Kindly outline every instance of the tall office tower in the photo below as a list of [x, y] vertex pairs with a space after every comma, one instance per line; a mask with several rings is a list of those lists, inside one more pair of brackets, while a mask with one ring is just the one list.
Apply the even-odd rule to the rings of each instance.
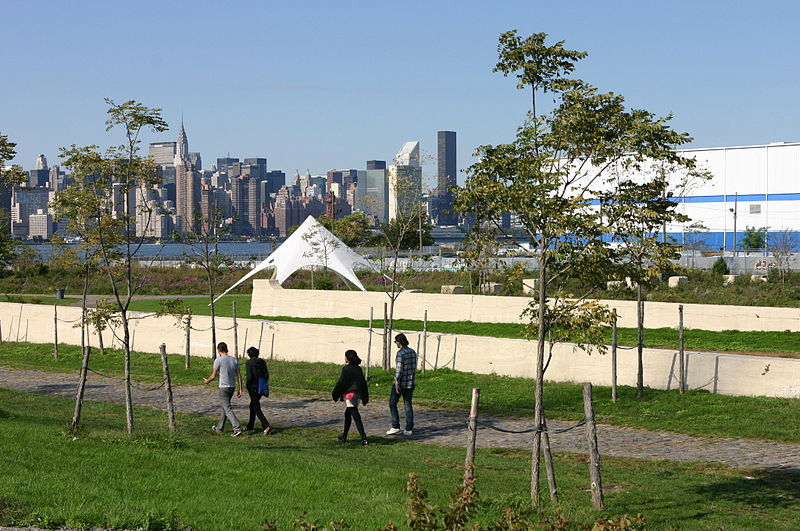
[[173, 165], [176, 152], [176, 142], [156, 142], [149, 144], [149, 155], [153, 160], [154, 164], [161, 166], [166, 165]]
[[233, 233], [239, 235], [260, 235], [261, 203], [260, 196], [259, 181], [247, 174], [231, 179], [231, 205], [237, 216], [233, 226]]
[[11, 205], [10, 206], [12, 235], [24, 238], [28, 238], [29, 216], [36, 213], [39, 209], [47, 211], [49, 203], [51, 198], [48, 190], [44, 188], [33, 188], [29, 189], [14, 187], [12, 191]]
[[359, 176], [359, 180], [356, 186], [354, 209], [362, 211], [373, 219], [376, 224], [380, 224], [385, 223], [388, 219], [388, 201], [389, 195], [388, 186], [387, 171], [384, 163], [382, 168], [367, 169], [363, 177]]
[[[231, 177], [231, 176], [228, 172], [228, 168], [231, 164], [240, 162], [238, 158], [224, 157], [226, 158], [218, 158], [216, 166], [219, 173]], [[238, 174], [232, 176], [238, 176]]]
[[48, 240], [52, 237], [53, 231], [53, 222], [51, 214], [47, 213], [45, 209], [37, 209], [37, 211], [29, 216], [29, 228], [28, 237], [31, 239], [38, 238]]
[[195, 172], [202, 172], [202, 160], [200, 152], [191, 152], [188, 154], [188, 158]]
[[286, 176], [284, 172], [279, 170], [274, 170], [266, 172], [266, 180], [269, 184], [268, 188], [269, 194], [273, 194], [277, 193], [280, 188], [286, 184]]
[[405, 143], [396, 157], [396, 164], [389, 167], [389, 219], [394, 220], [401, 216], [406, 216], [418, 211], [422, 188], [422, 169], [420, 165], [419, 141], [411, 141]]
[[302, 222], [300, 219], [301, 209], [299, 201], [293, 198], [289, 187], [284, 186], [277, 192], [273, 210], [275, 228], [279, 237], [287, 237], [289, 228]]
[[59, 166], [55, 165], [49, 169], [48, 176], [49, 188], [54, 190], [59, 191], [63, 188], [63, 174], [60, 170]]
[[35, 169], [40, 170], [49, 170], [46, 158], [44, 154], [41, 154], [37, 157], [36, 162]]
[[28, 171], [28, 175], [27, 186], [31, 188], [44, 187], [46, 186], [49, 178], [49, 169], [34, 169]]
[[144, 187], [139, 187], [135, 190], [137, 207], [136, 222], [136, 236], [163, 239], [170, 238], [174, 229], [173, 217], [170, 211], [173, 203], [164, 200], [165, 190], [158, 188], [149, 189]]
[[265, 179], [267, 172], [267, 158], [244, 158], [242, 168], [242, 173], [246, 173], [254, 177], [259, 181]]
[[214, 235], [219, 224], [222, 218], [222, 213], [217, 200], [217, 195], [215, 192], [215, 188], [209, 185], [202, 185], [200, 191], [200, 210], [202, 218], [202, 224], [201, 229], [203, 234]]
[[174, 165], [177, 166], [179, 160], [183, 160], [188, 161], [189, 159], [188, 142], [188, 138], [185, 132], [184, 125], [182, 120], [176, 144], [175, 159]]
[[368, 160], [367, 163], [367, 170], [384, 170], [387, 168], [386, 163], [386, 161], [376, 160]]
[[438, 225], [455, 225], [458, 221], [457, 213], [451, 212], [453, 205], [453, 195], [448, 188], [457, 184], [456, 139], [456, 133], [452, 131], [438, 131], [437, 135], [438, 167], [438, 179], [434, 214]]

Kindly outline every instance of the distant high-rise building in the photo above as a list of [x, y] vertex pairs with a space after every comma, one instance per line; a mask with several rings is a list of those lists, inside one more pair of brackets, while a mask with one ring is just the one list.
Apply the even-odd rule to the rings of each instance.
[[49, 169], [34, 169], [28, 171], [28, 175], [27, 186], [33, 188], [41, 187], [45, 187], [49, 179]]
[[194, 171], [198, 172], [202, 171], [202, 160], [200, 152], [191, 152], [188, 154], [188, 158], [193, 167]]
[[453, 206], [453, 195], [449, 188], [457, 184], [456, 134], [452, 131], [438, 131], [437, 135], [438, 161], [438, 182], [434, 214], [438, 225], [455, 225], [458, 221], [457, 213], [451, 212]]
[[422, 188], [422, 169], [420, 165], [419, 141], [411, 141], [405, 143], [396, 157], [396, 164], [389, 167], [389, 219], [394, 220], [401, 216], [410, 215], [419, 210]]
[[32, 239], [37, 238], [48, 240], [52, 237], [53, 231], [53, 224], [52, 215], [48, 213], [43, 209], [37, 209], [37, 211], [29, 216], [29, 228], [28, 237]]
[[160, 166], [167, 165], [173, 165], [176, 152], [176, 142], [156, 142], [149, 144], [149, 155], [153, 160], [155, 164]]
[[378, 160], [371, 160], [367, 161], [367, 170], [384, 170], [387, 168], [386, 163], [386, 161]]
[[367, 161], [367, 169], [362, 177], [360, 173], [357, 185], [355, 190], [354, 209], [359, 210], [372, 217], [376, 223], [380, 224], [385, 223], [388, 219], [388, 197], [389, 199], [387, 172], [385, 161]]
[[40, 170], [49, 170], [46, 158], [44, 154], [40, 154], [37, 158], [36, 162], [35, 169]]
[[268, 188], [269, 194], [273, 194], [277, 193], [280, 188], [286, 184], [286, 176], [284, 172], [279, 170], [273, 170], [266, 173], [266, 180], [269, 184]]
[[231, 205], [237, 216], [233, 226], [233, 233], [239, 235], [260, 235], [261, 206], [259, 181], [247, 174], [243, 174], [231, 179]]
[[182, 121], [176, 144], [176, 150], [174, 159], [175, 175], [176, 221], [180, 232], [196, 232], [200, 205], [200, 189], [199, 174], [195, 172], [189, 159], [188, 140]]
[[[228, 172], [228, 168], [231, 164], [238, 163], [240, 159], [236, 158], [224, 157], [226, 158], [217, 158], [217, 171], [222, 174], [227, 175], [225, 176], [232, 177]], [[233, 176], [238, 176], [238, 174], [237, 174]]]

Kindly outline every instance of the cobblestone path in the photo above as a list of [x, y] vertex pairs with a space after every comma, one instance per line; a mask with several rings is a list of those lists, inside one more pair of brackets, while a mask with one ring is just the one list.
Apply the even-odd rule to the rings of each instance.
[[[728, 465], [800, 473], [800, 445], [751, 439], [698, 437], [669, 432], [660, 432], [598, 424], [597, 430], [601, 454], [657, 460], [720, 462]], [[325, 399], [292, 396], [276, 391], [269, 398], [262, 400], [262, 406], [270, 422], [277, 427], [319, 427], [339, 430], [342, 424], [342, 405]], [[467, 411], [431, 409], [415, 406], [416, 427], [412, 439], [417, 442], [456, 446], [465, 445]], [[2, 368], [0, 372], [0, 387], [34, 393], [74, 397], [78, 376], [74, 375]], [[480, 420], [484, 425], [478, 430], [478, 446], [486, 448], [529, 448], [532, 435], [504, 433], [489, 429], [486, 425], [514, 431], [530, 429], [532, 419], [483, 416]], [[180, 412], [213, 416], [218, 414], [215, 387], [177, 386], [173, 388], [176, 407]], [[121, 381], [90, 374], [84, 399], [117, 403], [124, 403]], [[376, 395], [370, 404], [361, 408], [368, 436], [382, 436], [389, 427], [387, 399]], [[550, 435], [553, 450], [557, 452], [586, 453], [585, 430], [580, 427], [568, 432]], [[143, 391], [153, 384], [139, 384], [133, 390], [134, 403], [139, 406], [163, 408], [163, 390]], [[246, 395], [233, 401], [237, 416], [246, 421], [248, 414]], [[571, 422], [548, 421], [548, 429], [552, 431], [573, 426]]]

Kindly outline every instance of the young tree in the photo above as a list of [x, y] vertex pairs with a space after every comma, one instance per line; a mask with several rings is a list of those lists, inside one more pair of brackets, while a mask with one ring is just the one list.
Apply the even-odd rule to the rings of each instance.
[[[16, 185], [22, 184], [26, 181], [26, 177], [23, 171], [17, 166], [8, 166], [8, 163], [16, 156], [16, 143], [10, 141], [7, 135], [0, 133], [0, 188], [10, 188]], [[10, 212], [0, 210], [0, 266], [7, 266], [13, 261], [17, 254], [17, 248], [16, 243], [11, 236], [10, 223]]]
[[[232, 264], [231, 260], [225, 255], [219, 251], [219, 241], [228, 234], [230, 225], [224, 223], [221, 209], [217, 207], [211, 209], [208, 219], [198, 213], [194, 231], [189, 231], [177, 237], [188, 249], [184, 252], [184, 262], [189, 265], [201, 268], [204, 272], [206, 283], [206, 288], [210, 303], [211, 327], [212, 339], [210, 348], [212, 363], [217, 357], [216, 347], [217, 343], [216, 326], [216, 305], [215, 300], [220, 287], [220, 282], [227, 267]], [[186, 315], [178, 320], [184, 324], [184, 328], [191, 327], [191, 315]]]
[[767, 232], [767, 227], [756, 228], [747, 226], [745, 230], [740, 244], [742, 249], [747, 250], [762, 250], [766, 248]]
[[[159, 132], [167, 130], [167, 124], [161, 117], [161, 110], [147, 107], [133, 100], [118, 104], [106, 98], [108, 108], [107, 131], [119, 126], [123, 130], [125, 142], [101, 155], [96, 146], [79, 147], [74, 145], [61, 151], [66, 166], [71, 169], [75, 183], [58, 194], [62, 211], [69, 211], [86, 228], [86, 244], [96, 249], [99, 268], [108, 279], [112, 292], [112, 303], [121, 323], [122, 333], [120, 340], [124, 355], [124, 366], [126, 425], [128, 433], [132, 433], [134, 425], [131, 391], [131, 338], [129, 306], [134, 296], [140, 289], [149, 269], [136, 267], [134, 257], [146, 238], [147, 230], [155, 210], [149, 201], [136, 204], [134, 196], [137, 189], [151, 189], [159, 183], [154, 163], [140, 155], [139, 136], [144, 129]], [[137, 218], [142, 225], [137, 232]]]
[[313, 259], [313, 263], [310, 268], [311, 274], [311, 283], [312, 291], [315, 287], [314, 282], [314, 272], [317, 265], [323, 269], [327, 269], [329, 260], [332, 254], [341, 244], [327, 232], [319, 229], [321, 225], [314, 224], [309, 232], [302, 236], [303, 240], [309, 245], [310, 249], [304, 253], [304, 257]]
[[797, 233], [785, 228], [774, 235], [770, 240], [768, 250], [772, 255], [775, 260], [775, 269], [777, 270], [781, 283], [785, 284], [790, 271], [790, 261], [793, 255], [800, 250], [800, 238]]
[[688, 221], [687, 217], [676, 211], [677, 204], [663, 194], [668, 184], [665, 173], [659, 171], [650, 178], [638, 183], [619, 175], [608, 191], [600, 194], [601, 211], [612, 230], [611, 235], [612, 242], [616, 244], [614, 251], [618, 279], [628, 278], [635, 283], [637, 298], [637, 329], [638, 333], [637, 350], [637, 393], [639, 398], [644, 397], [643, 365], [645, 288], [653, 286], [660, 280], [663, 273], [675, 267], [671, 261], [679, 258], [678, 247], [658, 234], [666, 223]]
[[349, 247], [355, 247], [364, 245], [371, 237], [370, 223], [367, 217], [363, 212], [358, 211], [341, 218], [330, 219], [326, 216], [322, 216], [316, 220]]
[[599, 285], [613, 264], [613, 252], [605, 236], [609, 230], [599, 209], [593, 204], [608, 187], [609, 168], [634, 165], [647, 159], [681, 162], [673, 148], [690, 140], [688, 135], [675, 132], [667, 125], [668, 118], [658, 118], [645, 110], [626, 110], [622, 96], [602, 92], [571, 75], [576, 62], [586, 53], [564, 49], [563, 42], [545, 46], [546, 34], [541, 33], [522, 39], [513, 31], [501, 34], [496, 72], [516, 73], [520, 88], [531, 87], [534, 111], [537, 95], [551, 92], [554, 102], [552, 110], [540, 116], [533, 112], [510, 144], [480, 146], [475, 154], [479, 160], [468, 169], [466, 185], [458, 190], [454, 208], [465, 215], [475, 214], [478, 228], [484, 221], [502, 233], [501, 215], [513, 213], [534, 245], [538, 264], [538, 293], [524, 314], [529, 320], [526, 327], [527, 337], [536, 340], [535, 371], [535, 433], [532, 455], [531, 498], [538, 504], [539, 466], [543, 445], [552, 499], [556, 498], [555, 476], [552, 467], [543, 401], [544, 376], [555, 342], [574, 336], [581, 348], [604, 350], [601, 325], [610, 323], [611, 315], [607, 308], [587, 298], [588, 292], [574, 300], [565, 298], [565, 282], [570, 276], [582, 278], [589, 285]]

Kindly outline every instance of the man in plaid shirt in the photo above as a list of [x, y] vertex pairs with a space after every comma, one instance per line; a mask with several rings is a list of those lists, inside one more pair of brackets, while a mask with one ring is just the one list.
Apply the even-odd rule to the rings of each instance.
[[395, 336], [395, 344], [399, 348], [396, 358], [396, 373], [390, 396], [389, 405], [392, 427], [385, 434], [390, 435], [401, 434], [399, 414], [397, 405], [401, 396], [403, 397], [405, 413], [405, 430], [401, 431], [408, 436], [412, 435], [414, 426], [414, 416], [412, 402], [412, 397], [415, 384], [418, 357], [416, 352], [408, 346], [409, 342], [404, 334], [400, 333]]

